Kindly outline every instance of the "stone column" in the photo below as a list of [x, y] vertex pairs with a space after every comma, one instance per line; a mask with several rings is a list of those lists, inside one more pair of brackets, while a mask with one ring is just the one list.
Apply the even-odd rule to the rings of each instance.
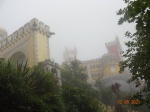
[[34, 65], [37, 65], [38, 63], [38, 57], [37, 46], [38, 48], [37, 43], [37, 39], [38, 29], [38, 25], [34, 22], [32, 26], [33, 36], [33, 42], [34, 54], [33, 52], [34, 56]]

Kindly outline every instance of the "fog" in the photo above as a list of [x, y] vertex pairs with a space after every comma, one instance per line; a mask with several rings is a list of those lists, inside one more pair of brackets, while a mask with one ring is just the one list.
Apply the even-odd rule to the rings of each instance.
[[134, 25], [124, 24], [120, 26], [117, 23], [120, 17], [115, 14], [121, 8], [125, 7], [123, 0], [0, 0], [0, 26], [6, 29], [9, 35], [31, 20], [31, 19], [36, 18], [44, 23], [50, 27], [52, 32], [56, 33], [49, 39], [50, 43], [50, 57], [54, 59], [57, 63], [61, 64], [62, 61], [64, 61], [63, 57], [63, 53], [66, 46], [70, 49], [77, 48], [77, 58], [81, 60], [86, 60], [98, 58], [107, 52], [105, 47], [105, 43], [114, 40], [117, 35], [124, 51], [126, 48], [124, 42], [128, 40], [124, 35], [125, 31], [129, 30], [130, 31], [134, 31]]

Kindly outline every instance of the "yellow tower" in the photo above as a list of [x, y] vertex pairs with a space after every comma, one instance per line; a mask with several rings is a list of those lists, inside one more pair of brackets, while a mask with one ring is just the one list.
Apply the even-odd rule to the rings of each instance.
[[119, 70], [120, 70], [119, 64], [116, 56], [114, 55], [116, 54], [108, 53], [104, 55], [103, 55], [101, 59], [101, 63], [100, 64], [102, 69], [102, 73], [104, 77], [107, 76], [105, 77], [109, 76], [119, 74]]
[[16, 60], [20, 62], [25, 62], [25, 60], [28, 60], [28, 64], [30, 67], [37, 64], [38, 62], [45, 61], [45, 59], [50, 59], [49, 46], [49, 37], [55, 33], [50, 32], [50, 30], [49, 26], [46, 25], [40, 21], [34, 18], [30, 22], [26, 23], [23, 27], [19, 28], [19, 29], [9, 36], [5, 38], [1, 41], [0, 42], [0, 57], [3, 58], [9, 58], [13, 60]]

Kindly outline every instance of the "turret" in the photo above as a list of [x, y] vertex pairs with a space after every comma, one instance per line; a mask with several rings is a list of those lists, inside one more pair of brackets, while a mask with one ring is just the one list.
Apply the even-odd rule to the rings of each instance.
[[75, 46], [74, 49], [68, 49], [66, 46], [64, 53], [64, 60], [67, 62], [72, 61], [76, 59], [77, 51]]
[[119, 39], [116, 35], [116, 39], [113, 41], [109, 42], [105, 44], [107, 49], [108, 53], [112, 53], [116, 55], [117, 57], [118, 62], [122, 61], [122, 55], [121, 57], [122, 49], [122, 48], [119, 41]]
[[103, 77], [107, 76], [114, 75], [118, 74], [120, 69], [119, 66], [119, 65], [116, 55], [112, 53], [108, 53], [106, 54], [105, 54], [102, 56], [100, 65], [102, 69], [102, 71]]

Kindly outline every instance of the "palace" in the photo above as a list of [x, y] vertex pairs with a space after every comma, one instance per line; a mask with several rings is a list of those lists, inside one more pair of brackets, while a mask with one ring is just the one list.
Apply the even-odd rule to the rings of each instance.
[[[135, 88], [135, 82], [133, 82], [129, 84], [127, 82], [131, 77], [132, 76], [127, 68], [125, 69], [123, 73], [119, 73], [120, 69], [119, 62], [123, 60], [121, 55], [122, 49], [119, 40], [117, 36], [114, 41], [109, 42], [105, 44], [108, 52], [100, 57], [100, 58], [84, 61], [81, 61], [81, 66], [86, 68], [86, 73], [88, 76], [87, 82], [90, 84], [94, 85], [97, 80], [101, 80], [101, 84], [108, 87], [115, 83], [119, 83], [121, 85], [120, 89], [124, 91], [138, 91], [138, 88]], [[77, 51], [76, 49], [70, 50], [72, 49], [65, 49], [64, 58], [65, 58], [65, 62], [69, 62], [74, 60], [77, 59], [72, 57], [76, 57]]]
[[117, 39], [113, 40], [115, 41], [109, 42], [105, 44], [107, 49], [108, 53], [104, 54], [101, 58], [91, 60], [83, 61], [82, 62], [82, 66], [86, 67], [87, 69], [88, 78], [88, 82], [91, 83], [96, 82], [94, 81], [100, 78], [108, 77], [110, 76], [119, 74], [120, 67], [119, 66], [119, 62], [123, 60], [122, 59], [121, 54], [122, 50], [118, 37], [115, 38]]
[[[50, 31], [50, 27], [46, 25], [42, 22], [34, 18], [35, 19], [33, 19], [17, 30], [12, 34], [8, 36], [7, 35], [7, 31], [2, 28], [0, 28], [0, 58], [3, 58], [10, 59], [19, 63], [25, 64], [26, 60], [28, 60], [28, 66], [31, 67], [38, 64], [40, 62], [42, 62], [45, 70], [50, 72], [55, 71], [55, 72], [59, 79], [61, 79], [60, 70], [60, 68], [58, 64], [50, 60], [49, 43], [49, 38], [55, 33], [51, 32]], [[59, 84], [61, 84], [61, 80], [59, 80]]]

